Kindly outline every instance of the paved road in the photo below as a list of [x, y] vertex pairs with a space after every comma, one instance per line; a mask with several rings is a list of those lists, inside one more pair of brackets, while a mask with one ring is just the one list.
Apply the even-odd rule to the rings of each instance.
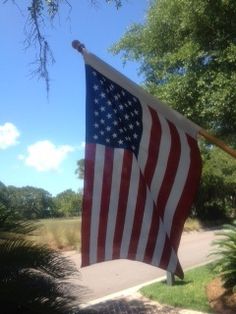
[[[67, 254], [75, 263], [80, 270], [80, 276], [79, 280], [75, 280], [75, 283], [85, 287], [86, 293], [83, 302], [86, 302], [100, 298], [110, 294], [142, 284], [166, 275], [165, 271], [143, 263], [126, 260], [117, 260], [110, 262], [105, 262], [80, 269], [80, 263], [81, 261], [80, 254], [76, 252], [68, 252]], [[186, 269], [205, 262], [213, 258], [208, 256], [212, 248], [211, 243], [215, 238], [214, 231], [201, 231], [199, 232], [192, 232], [183, 234], [181, 241], [178, 255], [183, 269]]]

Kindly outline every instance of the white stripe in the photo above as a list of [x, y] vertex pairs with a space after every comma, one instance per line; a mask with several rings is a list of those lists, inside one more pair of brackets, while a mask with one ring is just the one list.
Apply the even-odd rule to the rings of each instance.
[[178, 130], [180, 136], [181, 152], [179, 163], [177, 171], [173, 185], [168, 199], [164, 213], [164, 217], [163, 221], [166, 229], [167, 234], [170, 236], [172, 224], [173, 219], [175, 211], [182, 194], [188, 174], [190, 165], [190, 150], [188, 142], [185, 133], [180, 130]]
[[139, 167], [138, 167], [136, 158], [134, 158], [133, 157], [131, 174], [129, 191], [127, 203], [127, 207], [125, 220], [123, 234], [122, 238], [120, 254], [120, 258], [127, 258], [128, 254], [129, 244], [130, 246], [130, 240], [132, 232], [135, 212], [137, 201], [138, 191], [139, 187], [140, 171]]
[[161, 219], [160, 218], [159, 225], [158, 233], [154, 250], [153, 255], [152, 262], [151, 264], [155, 266], [159, 266], [161, 259], [164, 248], [166, 236], [166, 232], [163, 224]]
[[159, 151], [157, 163], [153, 176], [150, 189], [154, 199], [155, 205], [157, 200], [167, 167], [168, 160], [171, 146], [171, 138], [169, 126], [167, 122], [163, 117], [159, 115], [159, 118], [161, 126], [161, 138]]
[[144, 172], [144, 171], [148, 157], [150, 137], [151, 133], [152, 119], [151, 114], [147, 106], [146, 105], [142, 105], [143, 123], [143, 130], [139, 149], [138, 162], [142, 172]]
[[140, 261], [143, 261], [148, 240], [150, 228], [151, 227], [153, 210], [153, 200], [149, 190], [147, 188], [145, 207], [144, 214], [142, 224], [141, 231], [138, 244], [137, 250], [136, 259]]
[[90, 260], [90, 264], [92, 264], [96, 263], [97, 259], [97, 244], [98, 236], [99, 222], [100, 212], [101, 202], [102, 186], [101, 181], [103, 176], [104, 162], [105, 151], [105, 147], [102, 145], [97, 144], [96, 146], [95, 161], [94, 178], [93, 187], [93, 195], [91, 212], [90, 243], [90, 255], [89, 253]]
[[171, 255], [167, 268], [168, 271], [172, 273], [175, 273], [177, 265], [178, 258], [174, 250], [173, 249], [172, 247]]
[[110, 260], [112, 259], [113, 251], [113, 243], [115, 230], [118, 205], [120, 193], [120, 186], [122, 170], [123, 160], [124, 150], [122, 149], [114, 149], [114, 157], [113, 162], [114, 166], [113, 168], [112, 179], [110, 196], [110, 200], [108, 216], [107, 227], [106, 237], [105, 248], [105, 260]]

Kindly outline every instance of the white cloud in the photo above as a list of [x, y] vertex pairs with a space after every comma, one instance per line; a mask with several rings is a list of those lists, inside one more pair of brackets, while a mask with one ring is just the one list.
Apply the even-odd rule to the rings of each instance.
[[0, 149], [5, 149], [16, 144], [17, 144], [17, 140], [20, 135], [19, 131], [18, 130], [15, 125], [9, 122], [6, 123], [0, 126]]
[[47, 140], [39, 141], [27, 147], [28, 155], [25, 157], [21, 155], [17, 156], [20, 160], [24, 160], [25, 164], [28, 166], [34, 167], [37, 171], [41, 172], [54, 170], [58, 170], [61, 164], [65, 159], [70, 152], [74, 151], [74, 147], [67, 145], [55, 146], [53, 143]]

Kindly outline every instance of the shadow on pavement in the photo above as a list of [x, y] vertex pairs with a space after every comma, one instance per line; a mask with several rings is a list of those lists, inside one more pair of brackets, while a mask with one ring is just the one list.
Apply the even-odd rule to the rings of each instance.
[[132, 299], [123, 298], [119, 299], [111, 300], [94, 305], [88, 307], [84, 309], [79, 310], [74, 314], [98, 314], [96, 313], [103, 314], [134, 314], [132, 313], [141, 314], [152, 314], [156, 313], [161, 314], [174, 314], [178, 313], [177, 309], [168, 306], [164, 306], [156, 304], [153, 304], [153, 302], [140, 299]]

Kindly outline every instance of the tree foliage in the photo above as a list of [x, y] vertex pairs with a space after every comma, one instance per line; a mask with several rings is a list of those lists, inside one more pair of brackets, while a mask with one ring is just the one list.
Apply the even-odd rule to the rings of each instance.
[[203, 164], [203, 168], [200, 188], [193, 209], [192, 214], [203, 220], [211, 220], [215, 221], [234, 217], [236, 213], [236, 163], [234, 159], [226, 154], [220, 149], [212, 147], [202, 147]]
[[235, 139], [236, 121], [236, 86], [236, 2], [232, 0], [154, 0], [151, 4], [144, 24], [133, 24], [121, 39], [111, 48], [114, 53], [122, 52], [124, 61], [131, 60], [139, 61], [141, 65], [140, 70], [145, 78], [144, 84], [148, 91], [169, 104], [199, 125], [205, 128], [210, 129], [216, 134], [228, 139], [229, 143], [236, 143]]
[[52, 198], [51, 194], [44, 189], [36, 188], [29, 186], [19, 188], [12, 186], [8, 186], [9, 204], [9, 208], [13, 208], [18, 217], [23, 217], [27, 219], [41, 218], [50, 217], [53, 209], [53, 205]]
[[68, 217], [71, 216], [77, 216], [81, 214], [82, 202], [82, 195], [73, 191], [69, 189], [57, 195], [54, 200], [55, 206], [57, 209], [57, 215], [62, 216]]
[[77, 167], [75, 173], [78, 177], [80, 179], [84, 179], [84, 170], [85, 172], [84, 165], [84, 159], [81, 159], [77, 161]]
[[0, 181], [0, 218], [3, 222], [8, 219], [38, 219], [52, 217], [63, 217], [76, 216], [80, 215], [82, 206], [82, 194], [79, 192], [77, 193], [71, 190], [67, 190], [59, 194], [54, 197], [46, 190], [29, 186], [19, 188], [14, 186], [6, 186]]
[[[47, 93], [49, 90], [49, 85], [50, 81], [48, 68], [49, 64], [54, 63], [55, 61], [46, 32], [50, 26], [52, 29], [55, 18], [58, 17], [64, 6], [67, 5], [70, 10], [73, 8], [70, 0], [29, 0], [24, 3], [18, 0], [4, 0], [3, 3], [11, 2], [18, 7], [23, 14], [26, 18], [24, 30], [25, 34], [25, 46], [27, 47], [36, 46], [36, 57], [34, 61], [35, 68], [32, 74], [37, 76], [45, 81], [46, 85]], [[119, 0], [104, 0], [102, 1], [108, 4], [114, 4], [117, 9], [121, 7], [123, 1]], [[91, 4], [96, 5], [100, 0], [88, 0]]]

